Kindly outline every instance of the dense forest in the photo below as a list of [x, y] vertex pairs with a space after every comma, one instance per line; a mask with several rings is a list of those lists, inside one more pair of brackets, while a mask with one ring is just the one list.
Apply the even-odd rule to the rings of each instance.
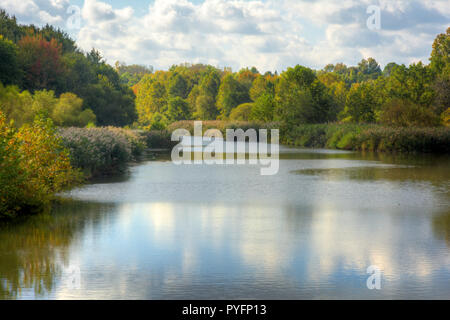
[[418, 62], [408, 66], [389, 63], [382, 70], [376, 60], [372, 58], [364, 59], [356, 66], [349, 67], [341, 63], [334, 65], [330, 64], [318, 71], [299, 65], [288, 69], [280, 74], [268, 72], [262, 74], [255, 68], [246, 68], [234, 73], [228, 69], [220, 70], [212, 66], [184, 64], [172, 67], [169, 71], [158, 71], [144, 76], [140, 82], [133, 86], [136, 97], [136, 107], [139, 125], [160, 129], [175, 121], [190, 119], [215, 120], [233, 120], [270, 122], [275, 121], [287, 126], [335, 122], [348, 123], [376, 123], [393, 126], [431, 127], [450, 124], [450, 27], [446, 33], [438, 35], [434, 43], [429, 65]]
[[[130, 66], [118, 66], [114, 68], [106, 63], [98, 51], [94, 50], [84, 54], [67, 34], [48, 25], [41, 28], [32, 25], [26, 26], [18, 24], [15, 17], [11, 17], [4, 11], [0, 11], [0, 87], [0, 99], [1, 109], [6, 115], [8, 119], [12, 119], [19, 125], [33, 120], [37, 113], [45, 113], [57, 124], [61, 126], [84, 126], [90, 123], [102, 126], [107, 125], [124, 126], [133, 123], [137, 118], [134, 102], [135, 96], [127, 83], [136, 84], [138, 72], [152, 72], [148, 70], [135, 70]], [[128, 68], [135, 73], [130, 74]]]
[[41, 28], [31, 25], [21, 25], [4, 11], [0, 11], [0, 98], [1, 110], [9, 120], [14, 120], [19, 125], [32, 121], [37, 113], [45, 114], [60, 126], [132, 126], [136, 128], [163, 129], [171, 123], [181, 120], [232, 120], [270, 122], [275, 121], [287, 126], [335, 122], [350, 123], [377, 123], [394, 126], [430, 127], [449, 124], [450, 118], [450, 27], [446, 33], [438, 35], [434, 42], [429, 64], [415, 63], [408, 66], [389, 63], [382, 69], [374, 58], [363, 59], [357, 66], [347, 66], [341, 63], [327, 65], [321, 70], [315, 70], [299, 65], [288, 69], [280, 74], [271, 72], [261, 73], [254, 67], [232, 72], [230, 68], [219, 69], [210, 65], [194, 64], [173, 65], [168, 71], [155, 71], [150, 67], [115, 62], [114, 67], [107, 64], [98, 51], [94, 49], [86, 53], [79, 49], [74, 41], [65, 33], [48, 25]]

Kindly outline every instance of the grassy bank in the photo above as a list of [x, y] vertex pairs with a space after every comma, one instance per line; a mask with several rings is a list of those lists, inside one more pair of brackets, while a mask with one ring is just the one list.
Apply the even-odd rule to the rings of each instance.
[[[227, 129], [273, 129], [280, 128], [280, 142], [287, 145], [312, 148], [325, 148], [347, 150], [356, 150], [376, 152], [407, 152], [450, 153], [450, 129], [442, 127], [436, 128], [405, 128], [391, 127], [369, 124], [331, 124], [299, 125], [289, 129], [281, 127], [276, 123], [215, 121], [202, 121], [203, 134], [207, 129], [218, 129], [225, 135]], [[62, 139], [63, 144], [69, 151], [72, 166], [81, 170], [87, 178], [99, 176], [112, 175], [125, 171], [130, 161], [135, 161], [147, 149], [170, 149], [177, 143], [171, 141], [171, 134], [174, 130], [182, 128], [187, 130], [193, 134], [194, 128], [194, 121], [181, 121], [171, 124], [165, 131], [149, 131], [124, 129], [112, 127], [98, 128], [62, 128], [57, 131]]]
[[[84, 179], [99, 176], [112, 175], [125, 171], [131, 161], [136, 161], [148, 149], [171, 149], [175, 143], [171, 141], [171, 132], [178, 128], [184, 128], [193, 133], [193, 121], [183, 121], [172, 124], [166, 131], [152, 131], [132, 130], [112, 127], [96, 128], [54, 128], [51, 122], [42, 119], [18, 129], [8, 126], [4, 117], [0, 115], [0, 216], [14, 216], [22, 212], [33, 212], [41, 210], [44, 205], [51, 202], [53, 195], [80, 182]], [[398, 128], [375, 125], [335, 124], [321, 124], [319, 125], [299, 125], [290, 129], [280, 128], [280, 142], [291, 146], [384, 152], [405, 152], [450, 153], [450, 129], [442, 127], [438, 128]], [[224, 135], [227, 129], [273, 129], [279, 126], [275, 123], [230, 122], [222, 121], [205, 121], [203, 125], [203, 131], [217, 127]]]
[[[356, 150], [378, 152], [414, 152], [437, 153], [450, 153], [450, 128], [446, 127], [425, 128], [411, 127], [391, 127], [373, 124], [340, 124], [336, 123], [299, 125], [292, 128], [284, 127], [275, 122], [270, 123], [235, 121], [203, 121], [203, 131], [214, 128], [218, 129], [225, 135], [226, 129], [234, 129], [239, 128], [246, 130], [250, 128], [258, 129], [280, 129], [280, 142], [287, 145], [311, 148], [325, 148], [347, 150]], [[172, 124], [168, 127], [169, 133], [179, 128], [184, 128], [193, 134], [193, 121], [180, 121]]]
[[[93, 128], [58, 128], [58, 134], [61, 138], [63, 146], [69, 151], [71, 163], [73, 167], [81, 170], [85, 178], [90, 178], [111, 175], [123, 172], [127, 169], [129, 162], [136, 161], [147, 149], [171, 149], [177, 142], [171, 142], [171, 133], [175, 130], [181, 128], [187, 129], [192, 135], [194, 130], [194, 121], [180, 121], [170, 125], [166, 130], [156, 131], [133, 130], [113, 127]], [[216, 121], [203, 121], [203, 132], [209, 129], [219, 129], [225, 135], [227, 129], [234, 129], [241, 128], [245, 130], [252, 128], [256, 129], [269, 128], [277, 128], [276, 124], [266, 124], [258, 122], [238, 122]]]
[[56, 199], [55, 194], [78, 185], [87, 179], [100, 176], [113, 175], [123, 172], [127, 169], [130, 162], [135, 161], [148, 149], [170, 148], [172, 144], [169, 133], [165, 131], [149, 132], [112, 127], [94, 128], [55, 128], [51, 120], [38, 119], [32, 124], [27, 124], [18, 129], [8, 124], [5, 117], [0, 111], [0, 221], [32, 213], [43, 212]]
[[112, 127], [105, 127], [101, 128], [58, 128], [58, 134], [62, 140], [63, 145], [69, 152], [72, 166], [81, 170], [85, 178], [113, 175], [124, 172], [127, 168], [129, 163], [138, 160], [141, 155], [148, 149], [170, 149], [173, 145], [171, 138], [170, 133], [166, 131], [149, 131], [135, 130]]
[[[249, 129], [255, 129], [257, 132], [261, 129], [268, 129], [268, 139], [270, 139], [270, 129], [279, 129], [279, 123], [275, 122], [266, 123], [257, 121], [231, 121], [214, 120], [210, 121], [202, 121], [202, 128], [203, 134], [210, 129], [218, 129], [222, 134], [225, 139], [226, 137], [226, 129], [241, 129], [245, 131]], [[190, 120], [181, 121], [175, 122], [168, 126], [167, 131], [172, 132], [178, 129], [185, 129], [189, 131], [193, 136], [194, 132], [194, 121]]]
[[172, 149], [175, 145], [178, 142], [172, 142], [171, 139], [171, 134], [172, 133], [167, 130], [155, 130], [151, 131], [139, 131], [142, 136], [146, 144], [146, 148], [151, 150], [152, 149]]
[[[203, 133], [210, 129], [217, 129], [221, 131], [225, 138], [226, 129], [237, 129], [239, 128], [245, 131], [249, 129], [253, 129], [257, 130], [262, 129], [275, 129], [279, 127], [278, 123], [275, 122], [267, 123], [255, 121], [229, 121], [213, 120], [211, 121], [202, 121], [202, 127]], [[190, 120], [186, 120], [182, 121], [178, 121], [173, 123], [168, 126], [167, 131], [172, 132], [177, 129], [187, 129], [192, 135], [194, 130], [194, 121]]]
[[63, 144], [69, 151], [72, 166], [81, 170], [86, 178], [123, 172], [127, 167], [128, 162], [136, 159], [144, 150], [145, 144], [141, 136], [130, 130], [108, 127], [106, 128], [59, 128], [58, 133], [62, 140]]
[[288, 145], [304, 147], [326, 148], [348, 150], [374, 151], [377, 152], [415, 152], [438, 153], [450, 153], [450, 128], [439, 127], [435, 128], [395, 127], [389, 127], [378, 125], [366, 124], [362, 125], [356, 124], [319, 124], [317, 125], [299, 125], [289, 130], [285, 129], [281, 131], [281, 142]]

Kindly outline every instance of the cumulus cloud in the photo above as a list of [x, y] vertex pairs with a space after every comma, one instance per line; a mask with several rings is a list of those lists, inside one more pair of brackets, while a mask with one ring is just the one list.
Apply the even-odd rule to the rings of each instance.
[[16, 15], [20, 23], [27, 24], [34, 24], [39, 25], [50, 24], [59, 26], [63, 26], [63, 23], [66, 16], [66, 9], [69, 4], [70, 0], [0, 0], [0, 8], [5, 9], [8, 13]]
[[[282, 70], [289, 66], [301, 64], [319, 69], [328, 63], [342, 62], [354, 65], [363, 57], [373, 56], [383, 64], [393, 61], [406, 64], [418, 60], [426, 61], [431, 50], [431, 44], [437, 33], [444, 32], [450, 21], [450, 11], [447, 0], [305, 0], [149, 0], [147, 10], [142, 14], [136, 10], [132, 2], [123, 1], [122, 7], [99, 0], [85, 0], [81, 10], [82, 20], [81, 29], [72, 32], [83, 49], [98, 48], [111, 63], [117, 60], [133, 63], [150, 64], [161, 70], [182, 62], [195, 62], [210, 63], [221, 67], [230, 66], [234, 69], [249, 66], [255, 66], [262, 71], [269, 70]], [[69, 0], [23, 0], [19, 3], [13, 0], [0, 0], [0, 6], [17, 15], [20, 22], [41, 24], [46, 22], [63, 26], [66, 19]], [[368, 30], [366, 23], [368, 18], [367, 7], [376, 4], [381, 8], [381, 30]]]

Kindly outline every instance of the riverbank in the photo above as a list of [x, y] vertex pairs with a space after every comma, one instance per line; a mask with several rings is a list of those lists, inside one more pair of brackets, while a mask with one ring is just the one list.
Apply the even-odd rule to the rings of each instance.
[[23, 213], [41, 212], [53, 199], [55, 194], [76, 185], [81, 181], [79, 171], [73, 168], [70, 162], [69, 153], [62, 146], [61, 140], [56, 133], [51, 121], [39, 117], [31, 124], [27, 124], [18, 129], [8, 124], [4, 116], [0, 111], [0, 218], [13, 218]]
[[[171, 142], [171, 132], [179, 128], [184, 128], [193, 133], [193, 121], [181, 121], [172, 124], [164, 131], [145, 131], [112, 127], [96, 128], [59, 128], [54, 134], [49, 124], [37, 123], [28, 130], [17, 131], [4, 125], [6, 134], [2, 139], [3, 164], [0, 168], [2, 177], [0, 210], [3, 216], [14, 216], [20, 212], [36, 212], [54, 199], [53, 195], [62, 190], [94, 178], [117, 175], [126, 171], [131, 163], [138, 161], [148, 149], [171, 149], [176, 142]], [[321, 148], [391, 153], [425, 153], [450, 154], [450, 129], [445, 127], [431, 128], [395, 128], [376, 125], [338, 124], [319, 124], [317, 125], [300, 125], [290, 129], [280, 127], [280, 143], [291, 146], [311, 148]], [[204, 121], [203, 130], [217, 128], [225, 135], [226, 129], [275, 129], [279, 127], [277, 123]], [[26, 157], [21, 150], [28, 150]], [[38, 159], [34, 154], [39, 154]]]
[[450, 153], [450, 128], [446, 127], [427, 128], [405, 127], [389, 127], [371, 124], [318, 124], [316, 125], [300, 125], [288, 130], [285, 129], [281, 131], [281, 142], [288, 145], [300, 147], [317, 148], [324, 148], [359, 151], [386, 152], [401, 152], [434, 153], [442, 154], [445, 153]]
[[[264, 129], [278, 129], [280, 126], [278, 122], [271, 122], [267, 123], [256, 121], [233, 121], [211, 120], [206, 121], [202, 121], [202, 127], [203, 133], [210, 129], [216, 129], [220, 131], [225, 138], [227, 128], [228, 129], [242, 129], [245, 131], [249, 129], [253, 129], [257, 130]], [[187, 129], [193, 136], [194, 130], [194, 120], [185, 120], [183, 121], [178, 121], [173, 123], [168, 126], [167, 131], [172, 132], [178, 129]]]
[[62, 128], [58, 129], [58, 133], [62, 140], [63, 145], [69, 152], [72, 166], [78, 169], [82, 172], [85, 179], [89, 179], [104, 176], [119, 174], [127, 170], [129, 163], [138, 161], [147, 149], [170, 149], [172, 145], [169, 132], [163, 131], [150, 131], [135, 130], [113, 127], [105, 127], [103, 128]]
[[[385, 152], [399, 152], [436, 153], [441, 154], [450, 152], [450, 127], [421, 128], [417, 127], [390, 127], [373, 124], [340, 124], [336, 123], [299, 125], [288, 128], [283, 126], [276, 122], [266, 123], [237, 121], [233, 122], [227, 121], [203, 121], [203, 131], [214, 128], [218, 129], [225, 135], [226, 129], [235, 129], [240, 128], [244, 130], [251, 128], [256, 129], [280, 129], [280, 143], [291, 146], [310, 148], [323, 148], [358, 151]], [[181, 121], [171, 124], [168, 128], [169, 132], [182, 127], [193, 134], [193, 121]]]
[[164, 131], [160, 132], [149, 132], [112, 127], [96, 128], [55, 128], [52, 122], [44, 119], [39, 119], [30, 125], [25, 125], [19, 129], [8, 125], [4, 116], [0, 112], [0, 220], [8, 220], [22, 216], [46, 211], [57, 198], [55, 195], [62, 191], [72, 188], [94, 178], [117, 175], [126, 171], [131, 163], [139, 161], [147, 149], [167, 149], [171, 148], [170, 134]]

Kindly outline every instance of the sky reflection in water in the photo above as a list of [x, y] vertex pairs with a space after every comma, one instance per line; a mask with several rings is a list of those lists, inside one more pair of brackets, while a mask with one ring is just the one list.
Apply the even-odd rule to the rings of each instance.
[[[316, 152], [284, 148], [278, 176], [261, 177], [257, 166], [177, 166], [165, 161], [147, 162], [132, 168], [128, 176], [85, 186], [69, 193], [74, 200], [57, 206], [52, 214], [38, 216], [18, 225], [4, 226], [0, 231], [0, 298], [41, 298], [186, 299], [255, 298], [268, 299], [369, 298], [379, 299], [402, 298], [450, 298], [450, 236], [449, 167], [448, 159], [429, 157], [397, 158], [324, 151]], [[378, 265], [383, 273], [381, 290], [369, 291], [366, 286], [366, 268], [371, 265]], [[65, 279], [69, 267], [79, 268], [81, 274], [80, 289], [73, 289]]]

